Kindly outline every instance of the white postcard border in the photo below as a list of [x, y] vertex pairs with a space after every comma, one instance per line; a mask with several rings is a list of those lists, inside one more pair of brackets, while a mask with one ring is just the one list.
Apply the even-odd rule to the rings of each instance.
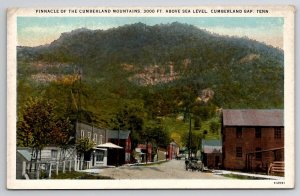
[[[250, 15], [242, 14], [203, 14], [199, 15], [189, 14], [103, 14], [85, 14], [84, 16], [111, 17], [158, 17], [232, 17], [284, 17], [284, 64], [285, 68], [284, 77], [284, 111], [285, 133], [285, 177], [284, 184], [273, 184], [277, 181], [267, 180], [247, 180], [243, 181], [231, 180], [180, 180], [178, 179], [172, 180], [80, 180], [16, 180], [16, 81], [16, 64], [17, 29], [16, 20], [18, 16], [37, 16], [41, 17], [45, 16], [49, 17], [66, 16], [64, 17], [77, 16], [79, 17], [84, 15], [78, 14], [66, 14], [62, 13], [54, 14], [39, 14], [34, 11], [41, 8], [21, 8], [9, 9], [7, 15], [8, 20], [7, 25], [7, 37], [8, 41], [7, 52], [7, 130], [7, 187], [10, 189], [158, 189], [213, 189], [220, 188], [224, 189], [231, 188], [239, 189], [262, 188], [294, 188], [295, 168], [294, 162], [295, 158], [294, 139], [295, 134], [294, 107], [294, 87], [294, 59], [295, 55], [294, 50], [294, 14], [295, 10], [293, 6], [259, 6], [216, 6], [168, 7], [170, 9], [229, 9], [267, 9], [272, 13], [265, 14], [255, 13]], [[127, 9], [149, 9], [165, 9], [166, 7], [127, 7]], [[96, 7], [86, 8], [82, 7], [78, 8], [54, 8], [45, 9], [56, 9], [60, 10], [65, 9], [96, 9]], [[125, 7], [120, 8], [114, 7], [101, 7], [101, 9], [124, 9]]]

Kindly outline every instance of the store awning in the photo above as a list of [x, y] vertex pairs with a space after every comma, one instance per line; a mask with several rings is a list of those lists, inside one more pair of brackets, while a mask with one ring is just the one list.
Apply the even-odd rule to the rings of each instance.
[[95, 147], [92, 149], [97, 150], [107, 151], [107, 148]]
[[96, 147], [99, 148], [109, 148], [122, 149], [123, 147], [117, 145], [109, 142], [107, 143], [101, 144]]

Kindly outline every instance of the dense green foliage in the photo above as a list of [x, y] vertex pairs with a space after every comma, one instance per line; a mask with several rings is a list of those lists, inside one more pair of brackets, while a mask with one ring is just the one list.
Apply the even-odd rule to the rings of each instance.
[[78, 154], [83, 153], [85, 153], [91, 150], [92, 150], [92, 149], [95, 145], [95, 143], [91, 141], [87, 138], [81, 138], [77, 140], [76, 145], [76, 149], [78, 153]]
[[19, 111], [17, 129], [17, 145], [23, 147], [30, 147], [35, 150], [37, 155], [39, 155], [39, 151], [43, 149], [46, 146], [51, 145], [55, 145], [60, 147], [64, 149], [68, 147], [72, 142], [73, 131], [72, 126], [68, 118], [63, 118], [58, 116], [54, 103], [50, 101], [39, 98], [35, 98], [33, 99], [29, 99], [24, 106], [23, 110]]
[[[217, 135], [220, 127], [217, 108], [283, 108], [283, 79], [284, 74], [283, 59], [283, 51], [246, 38], [241, 38], [221, 36], [204, 31], [190, 25], [177, 23], [149, 26], [140, 23], [132, 25], [127, 25], [107, 30], [94, 30], [80, 29], [67, 33], [63, 33], [60, 38], [49, 45], [32, 48], [26, 47], [18, 47], [18, 110], [23, 112], [24, 104], [31, 96], [43, 97], [54, 101], [59, 109], [58, 115], [70, 118], [73, 123], [76, 119], [102, 127], [116, 129], [127, 129], [132, 131], [133, 145], [150, 137], [154, 142], [155, 138], [160, 145], [165, 145], [154, 132], [161, 132], [167, 141], [172, 133], [179, 133], [181, 142], [186, 146], [185, 138], [191, 114], [193, 130], [198, 130], [199, 134], [194, 137], [202, 138], [204, 129], [209, 131], [208, 135]], [[182, 116], [182, 121], [174, 123], [177, 127], [166, 124], [169, 119], [175, 119]], [[156, 77], [155, 83], [141, 83], [146, 77], [151, 78]], [[205, 100], [203, 90], [208, 89], [214, 93]], [[159, 82], [166, 78], [168, 82]]]

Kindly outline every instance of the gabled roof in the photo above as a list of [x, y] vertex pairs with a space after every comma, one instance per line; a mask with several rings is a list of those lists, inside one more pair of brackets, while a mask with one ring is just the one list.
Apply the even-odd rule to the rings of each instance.
[[284, 114], [283, 110], [277, 109], [239, 109], [241, 110], [235, 109], [224, 109], [223, 112], [223, 126], [284, 126]]
[[85, 123], [83, 123], [77, 122], [76, 124], [76, 128], [79, 129], [79, 128], [82, 129], [90, 131], [95, 130], [93, 131], [97, 131], [100, 132], [98, 131], [102, 132], [100, 131], [104, 132], [105, 130], [106, 129], [97, 128], [99, 127], [89, 125]]
[[24, 149], [20, 150], [17, 150], [17, 152], [23, 156], [27, 161], [30, 161], [31, 159], [31, 153], [27, 150], [22, 150]]
[[204, 153], [222, 153], [222, 144], [221, 140], [208, 140], [202, 139], [202, 149]]
[[208, 140], [202, 139], [202, 146], [222, 146], [222, 144], [221, 140], [213, 139], [212, 140]]
[[119, 130], [121, 131], [115, 130], [108, 130], [108, 139], [128, 139], [130, 132], [131, 131], [127, 131]]

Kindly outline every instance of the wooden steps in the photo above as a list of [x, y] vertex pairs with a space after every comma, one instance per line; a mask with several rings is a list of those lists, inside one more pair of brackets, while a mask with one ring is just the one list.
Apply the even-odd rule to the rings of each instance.
[[284, 176], [284, 165], [285, 167], [284, 161], [276, 161], [272, 163], [271, 163], [268, 169], [268, 175], [275, 175]]

